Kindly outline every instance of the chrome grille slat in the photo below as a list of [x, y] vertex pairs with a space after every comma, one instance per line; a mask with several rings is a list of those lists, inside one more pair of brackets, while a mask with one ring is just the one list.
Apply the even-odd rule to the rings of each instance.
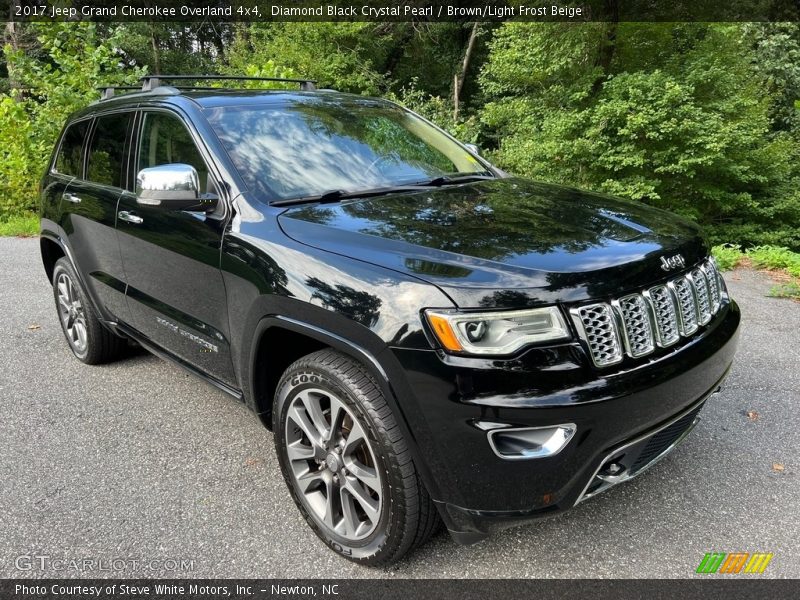
[[656, 347], [667, 347], [676, 343], [683, 337], [691, 336], [703, 326], [709, 323], [727, 299], [723, 281], [712, 259], [708, 259], [682, 275], [659, 285], [606, 302], [594, 303], [570, 309], [570, 313], [581, 336], [588, 346], [591, 359], [597, 367], [607, 367], [621, 362], [626, 355], [632, 358], [640, 358], [653, 352]]
[[694, 290], [691, 280], [685, 276], [672, 280], [668, 284], [675, 295], [679, 310], [681, 331], [682, 335], [687, 336], [693, 334], [698, 328], [697, 310]]
[[620, 341], [611, 307], [607, 304], [600, 304], [588, 305], [575, 309], [578, 317], [577, 321], [583, 333], [584, 338], [589, 345], [594, 363], [598, 366], [609, 366], [620, 362], [623, 357]]
[[709, 295], [711, 306], [711, 311], [713, 315], [719, 308], [721, 300], [720, 296], [719, 275], [712, 261], [708, 261], [700, 268], [702, 268], [706, 276], [709, 289]]
[[656, 328], [658, 335], [658, 344], [663, 347], [670, 346], [679, 340], [680, 336], [678, 318], [675, 302], [672, 294], [666, 285], [660, 285], [649, 289], [646, 294], [650, 299], [653, 309], [655, 317]]
[[630, 356], [637, 358], [650, 353], [655, 349], [652, 325], [647, 303], [641, 294], [633, 294], [622, 298], [618, 302], [618, 309], [624, 325], [623, 330], [625, 338], [627, 351]]
[[711, 319], [711, 304], [709, 295], [708, 284], [704, 273], [700, 268], [696, 268], [691, 273], [691, 277], [696, 295], [699, 323], [701, 325], [707, 324]]

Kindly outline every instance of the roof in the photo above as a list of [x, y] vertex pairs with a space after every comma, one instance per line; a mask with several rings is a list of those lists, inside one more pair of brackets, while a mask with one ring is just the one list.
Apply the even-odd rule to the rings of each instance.
[[268, 104], [279, 104], [289, 102], [313, 102], [318, 99], [323, 99], [353, 105], [373, 105], [387, 102], [384, 100], [330, 90], [303, 91], [279, 89], [241, 89], [237, 90], [227, 89], [189, 89], [183, 90], [170, 86], [160, 86], [151, 90], [127, 92], [96, 101], [72, 115], [71, 120], [101, 111], [107, 108], [152, 104], [159, 101], [176, 106], [189, 102], [201, 109], [229, 106], [254, 106]]

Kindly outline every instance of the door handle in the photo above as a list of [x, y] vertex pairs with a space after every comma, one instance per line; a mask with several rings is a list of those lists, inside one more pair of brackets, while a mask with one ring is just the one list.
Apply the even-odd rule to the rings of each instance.
[[127, 211], [119, 211], [118, 214], [119, 219], [133, 224], [139, 224], [143, 223], [143, 218], [137, 215], [131, 213]]
[[82, 200], [80, 197], [68, 192], [66, 192], [62, 194], [62, 199], [65, 201], [76, 204], [80, 203]]

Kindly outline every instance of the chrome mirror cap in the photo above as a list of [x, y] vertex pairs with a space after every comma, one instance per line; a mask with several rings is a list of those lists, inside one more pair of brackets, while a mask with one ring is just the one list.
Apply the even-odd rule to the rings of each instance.
[[139, 204], [155, 206], [190, 203], [195, 204], [199, 201], [200, 187], [199, 176], [195, 168], [188, 164], [172, 163], [143, 169], [138, 172], [136, 179], [135, 193]]

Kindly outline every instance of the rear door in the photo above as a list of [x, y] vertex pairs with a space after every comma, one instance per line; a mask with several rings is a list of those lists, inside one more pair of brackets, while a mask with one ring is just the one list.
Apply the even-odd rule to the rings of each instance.
[[104, 318], [119, 321], [126, 321], [128, 317], [122, 261], [115, 226], [118, 200], [122, 193], [127, 175], [128, 139], [132, 131], [133, 114], [130, 110], [98, 115], [89, 130], [84, 163], [80, 175], [73, 179], [62, 197], [61, 206], [61, 225], [66, 235], [75, 260], [90, 294], [97, 302]]
[[[224, 383], [237, 387], [233, 373], [228, 333], [227, 299], [220, 269], [221, 243], [226, 221], [223, 210], [214, 214], [175, 210], [139, 205], [134, 194], [126, 193], [120, 198], [118, 232], [128, 286], [127, 294], [132, 326], [141, 334], [178, 357]], [[178, 115], [167, 111], [152, 110], [141, 112], [132, 175], [142, 169], [173, 163], [189, 164], [198, 171], [202, 190], [215, 191], [222, 188], [198, 142]]]
[[56, 223], [61, 223], [62, 207], [62, 200], [67, 199], [68, 203], [71, 198], [68, 194], [68, 188], [73, 179], [82, 177], [83, 163], [83, 152], [86, 139], [92, 120], [89, 118], [70, 124], [64, 131], [55, 155], [55, 159], [48, 174], [44, 179], [41, 198], [42, 206], [41, 216]]

